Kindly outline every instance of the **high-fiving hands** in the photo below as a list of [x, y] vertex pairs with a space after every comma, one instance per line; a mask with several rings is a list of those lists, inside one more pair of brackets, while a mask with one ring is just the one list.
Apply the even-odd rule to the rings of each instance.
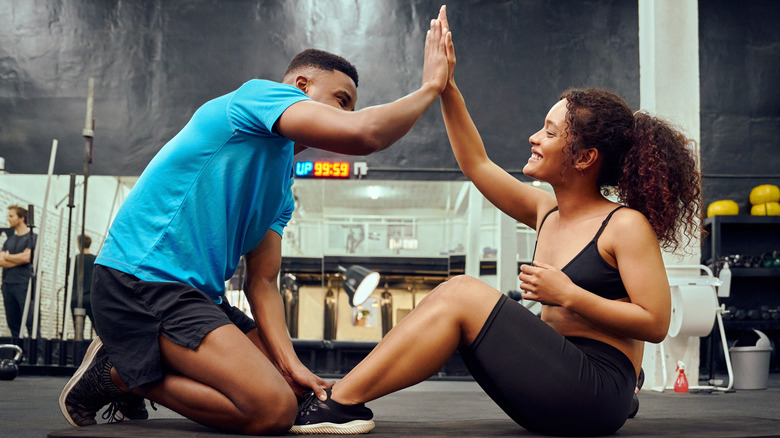
[[445, 38], [445, 43], [448, 65], [448, 83], [452, 82], [454, 77], [454, 71], [456, 60], [452, 38], [451, 29], [449, 25], [446, 13], [446, 5], [440, 8], [438, 19], [441, 23], [446, 33]]
[[[422, 84], [428, 83], [440, 94], [445, 88], [452, 75], [450, 68], [450, 62], [448, 50], [448, 46], [451, 48], [451, 36], [447, 26], [446, 11], [446, 6], [442, 6], [440, 10], [439, 15], [436, 19], [432, 19], [426, 37]], [[454, 68], [454, 52], [452, 52], [452, 65]]]

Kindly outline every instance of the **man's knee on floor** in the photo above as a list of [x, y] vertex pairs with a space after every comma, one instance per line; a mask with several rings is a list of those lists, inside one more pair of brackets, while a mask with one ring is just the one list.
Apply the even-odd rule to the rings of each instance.
[[298, 407], [297, 400], [292, 391], [268, 395], [252, 405], [254, 406], [248, 411], [242, 426], [240, 432], [251, 435], [268, 434], [283, 434], [287, 432], [293, 424], [296, 416]]

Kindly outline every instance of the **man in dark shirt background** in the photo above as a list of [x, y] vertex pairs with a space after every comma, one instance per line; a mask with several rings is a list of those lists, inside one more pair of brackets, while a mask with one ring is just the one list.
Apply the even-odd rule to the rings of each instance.
[[[4, 243], [0, 255], [0, 267], [2, 267], [2, 291], [7, 323], [14, 338], [19, 337], [24, 309], [28, 288], [33, 271], [32, 262], [32, 254], [36, 243], [37, 237], [27, 224], [27, 210], [17, 205], [8, 206], [8, 218], [9, 227], [13, 229], [14, 233], [7, 232], [8, 238]], [[27, 317], [27, 334], [32, 333], [34, 301], [34, 295], [31, 294]]]
[[[92, 241], [91, 236], [84, 234], [83, 239], [84, 244], [83, 255], [84, 262], [82, 308], [86, 310], [86, 315], [94, 327], [94, 320], [92, 315], [91, 300], [91, 295], [92, 273], [96, 256], [89, 251]], [[79, 268], [82, 258], [81, 250], [82, 244], [82, 236], [78, 236], [77, 242], [79, 249], [79, 253], [74, 258], [74, 279], [71, 298], [71, 307], [75, 329], [75, 316], [72, 311], [78, 307], [78, 285], [77, 283]], [[87, 338], [83, 338], [83, 332], [85, 325], [81, 325], [82, 337], [76, 339], [91, 339], [91, 335]]]

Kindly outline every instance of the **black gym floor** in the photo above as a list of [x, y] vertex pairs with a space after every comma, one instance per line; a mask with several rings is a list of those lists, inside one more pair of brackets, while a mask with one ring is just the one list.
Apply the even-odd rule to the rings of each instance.
[[[715, 392], [707, 394], [677, 394], [671, 391], [660, 393], [644, 389], [640, 394], [640, 409], [636, 418], [629, 420], [616, 436], [623, 437], [677, 436], [692, 437], [757, 437], [780, 436], [780, 374], [772, 373], [766, 390], [742, 390], [729, 393]], [[369, 403], [375, 414], [376, 428], [367, 437], [496, 437], [533, 435], [513, 423], [484, 393], [473, 381], [428, 381]], [[150, 420], [97, 425], [78, 429], [72, 428], [59, 412], [58, 395], [69, 377], [21, 375], [12, 381], [0, 381], [0, 437], [207, 437], [230, 436], [194, 423], [163, 407], [150, 411]]]

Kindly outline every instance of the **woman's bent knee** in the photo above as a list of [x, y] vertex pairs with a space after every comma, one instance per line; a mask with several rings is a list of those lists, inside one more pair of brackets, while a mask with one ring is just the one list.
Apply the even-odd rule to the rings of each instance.
[[454, 306], [461, 307], [475, 301], [482, 301], [489, 298], [493, 298], [498, 299], [500, 293], [482, 281], [466, 275], [458, 275], [446, 281], [435, 288], [428, 294], [431, 298], [440, 299]]

